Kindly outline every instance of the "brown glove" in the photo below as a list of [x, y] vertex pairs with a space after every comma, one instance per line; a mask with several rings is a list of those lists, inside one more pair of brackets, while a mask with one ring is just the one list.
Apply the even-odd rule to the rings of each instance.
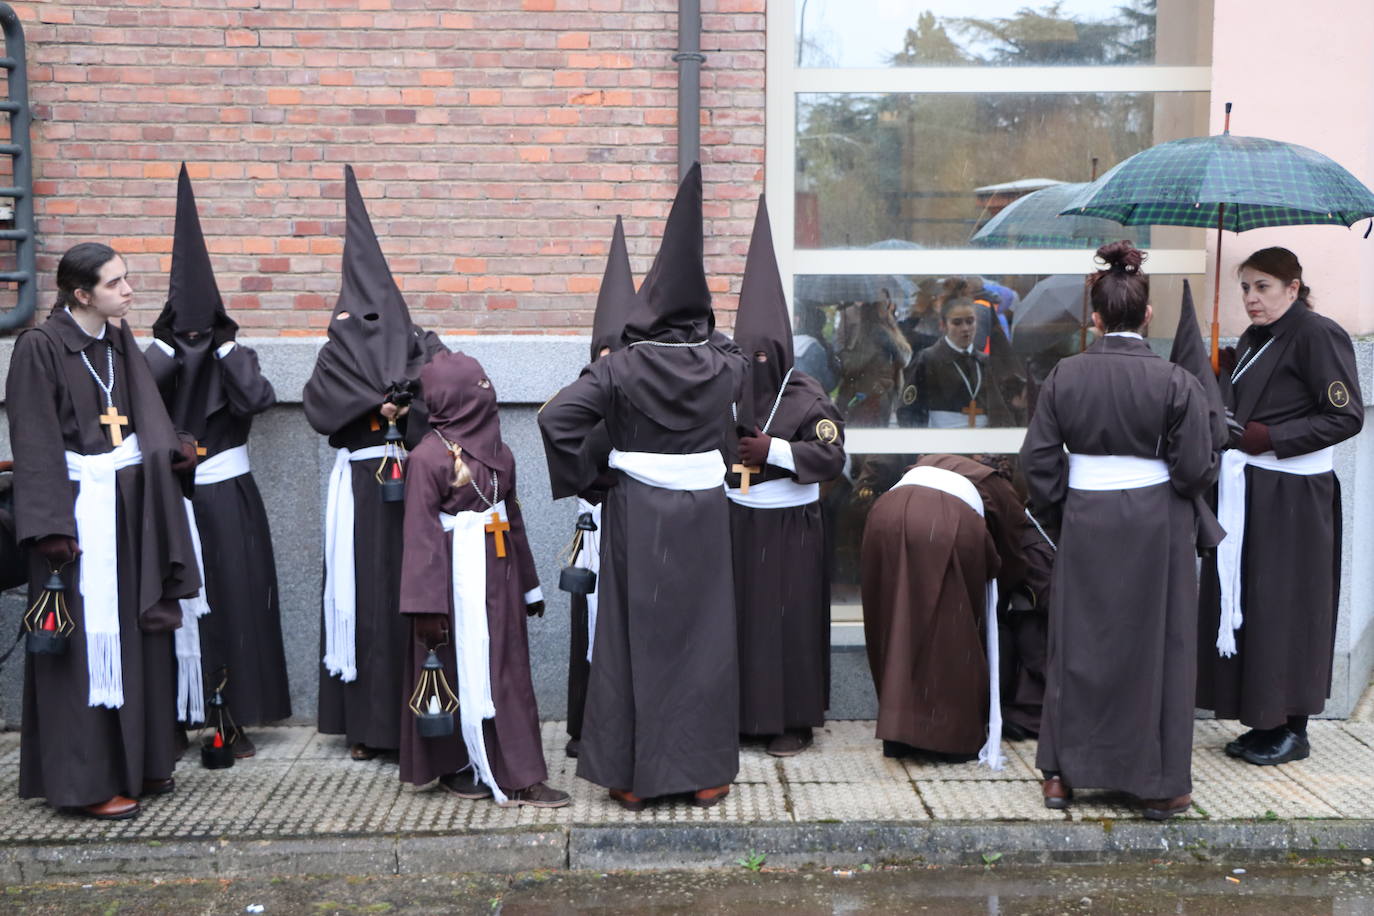
[[526, 605], [526, 609], [527, 617], [532, 617], [536, 616], [543, 617], [545, 609], [545, 603], [542, 599]]
[[72, 561], [80, 552], [76, 539], [65, 535], [49, 535], [34, 542], [33, 549], [41, 555], [51, 567], [58, 568]]
[[1269, 428], [1266, 424], [1250, 421], [1246, 425], [1236, 447], [1249, 454], [1255, 455], [1274, 450]]
[[196, 453], [196, 444], [192, 441], [183, 440], [179, 442], [177, 450], [173, 455], [171, 463], [171, 469], [178, 474], [189, 474], [193, 472], [198, 462], [198, 457]]
[[761, 433], [756, 428], [754, 436], [739, 438], [739, 451], [741, 462], [747, 466], [761, 468], [767, 463], [772, 437]]
[[448, 618], [440, 614], [421, 614], [414, 617], [413, 627], [415, 640], [426, 648], [431, 650], [449, 641], [448, 626]]

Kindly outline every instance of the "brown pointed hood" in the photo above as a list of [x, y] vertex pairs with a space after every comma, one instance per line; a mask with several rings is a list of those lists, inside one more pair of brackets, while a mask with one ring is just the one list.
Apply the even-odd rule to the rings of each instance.
[[599, 292], [592, 326], [590, 360], [595, 361], [603, 348], [618, 350], [622, 345], [621, 336], [624, 330], [628, 314], [636, 293], [625, 238], [622, 218], [617, 216], [612, 240]]
[[623, 336], [626, 344], [644, 340], [683, 343], [707, 340], [714, 327], [711, 298], [705, 274], [702, 202], [703, 198], [701, 165], [695, 162], [680, 184], [667, 220], [658, 253], [629, 311]]
[[[766, 423], [787, 374], [794, 362], [792, 331], [782, 282], [777, 262], [765, 197], [760, 195], [753, 231], [746, 259], [733, 338], [748, 360], [748, 379], [743, 402], [738, 407], [739, 424], [748, 430]], [[763, 353], [766, 359], [761, 362], [756, 356]]]

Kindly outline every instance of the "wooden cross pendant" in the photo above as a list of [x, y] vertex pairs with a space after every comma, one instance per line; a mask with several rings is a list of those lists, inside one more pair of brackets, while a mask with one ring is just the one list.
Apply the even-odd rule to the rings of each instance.
[[207, 449], [203, 446], [202, 446], [197, 442], [195, 445], [195, 454], [199, 457], [205, 457], [208, 453]]
[[985, 413], [977, 407], [976, 400], [971, 400], [968, 405], [960, 411], [968, 416], [968, 428], [976, 428], [976, 420], [978, 416]]
[[128, 418], [119, 414], [116, 406], [110, 405], [99, 418], [100, 423], [107, 426], [111, 439], [112, 444], [117, 447], [123, 444], [124, 438], [122, 430], [124, 426], [128, 424]]
[[484, 531], [494, 535], [495, 539], [496, 554], [497, 558], [505, 558], [507, 554], [504, 533], [510, 530], [510, 525], [501, 519], [499, 513], [492, 511], [490, 522], [484, 526]]
[[749, 466], [739, 462], [731, 467], [732, 472], [739, 474], [741, 478], [740, 494], [747, 494], [749, 491], [751, 475], [760, 473], [761, 468]]

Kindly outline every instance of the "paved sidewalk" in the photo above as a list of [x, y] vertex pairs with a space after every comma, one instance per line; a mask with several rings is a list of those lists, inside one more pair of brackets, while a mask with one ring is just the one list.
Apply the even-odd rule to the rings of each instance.
[[101, 823], [17, 798], [18, 734], [0, 734], [0, 880], [127, 873], [224, 874], [241, 871], [390, 873], [423, 867], [451, 871], [567, 867], [652, 867], [727, 864], [756, 848], [776, 862], [964, 861], [1004, 851], [1011, 861], [1074, 861], [1263, 851], [1268, 853], [1374, 850], [1374, 728], [1368, 699], [1349, 721], [1314, 721], [1311, 725], [1312, 758], [1280, 767], [1259, 768], [1225, 757], [1221, 747], [1241, 730], [1237, 724], [1201, 720], [1196, 725], [1194, 809], [1166, 825], [1143, 822], [1128, 798], [1084, 791], [1066, 813], [1046, 810], [1041, 801], [1032, 742], [1006, 743], [1007, 767], [998, 773], [976, 765], [885, 759], [870, 722], [838, 721], [818, 732], [815, 747], [796, 758], [774, 759], [755, 744], [742, 750], [740, 776], [729, 797], [715, 809], [696, 809], [684, 799], [662, 800], [638, 815], [623, 811], [599, 788], [575, 777], [575, 762], [565, 758], [562, 722], [543, 724], [551, 785], [572, 792], [574, 802], [564, 809], [501, 808], [488, 801], [462, 801], [436, 788], [416, 789], [400, 784], [394, 760], [350, 761], [342, 739], [319, 735], [310, 727], [254, 729], [259, 754], [225, 771], [204, 770], [192, 750], [178, 768], [175, 795], [146, 799], [140, 818]]

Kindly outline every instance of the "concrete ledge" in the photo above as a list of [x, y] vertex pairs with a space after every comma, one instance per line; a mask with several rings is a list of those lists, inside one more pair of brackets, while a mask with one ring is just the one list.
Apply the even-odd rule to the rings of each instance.
[[475, 872], [508, 873], [536, 870], [668, 870], [731, 867], [750, 853], [764, 854], [769, 865], [838, 867], [891, 864], [983, 865], [990, 860], [1009, 865], [1112, 864], [1161, 860], [1180, 862], [1278, 861], [1292, 856], [1349, 858], [1374, 852], [1374, 820], [1353, 821], [1210, 822], [1174, 821], [1163, 824], [1106, 821], [1094, 823], [918, 822], [696, 826], [594, 826], [428, 836], [246, 840], [205, 839], [164, 842], [110, 842], [0, 847], [0, 877], [7, 883], [138, 878], [340, 875], [368, 876]]

